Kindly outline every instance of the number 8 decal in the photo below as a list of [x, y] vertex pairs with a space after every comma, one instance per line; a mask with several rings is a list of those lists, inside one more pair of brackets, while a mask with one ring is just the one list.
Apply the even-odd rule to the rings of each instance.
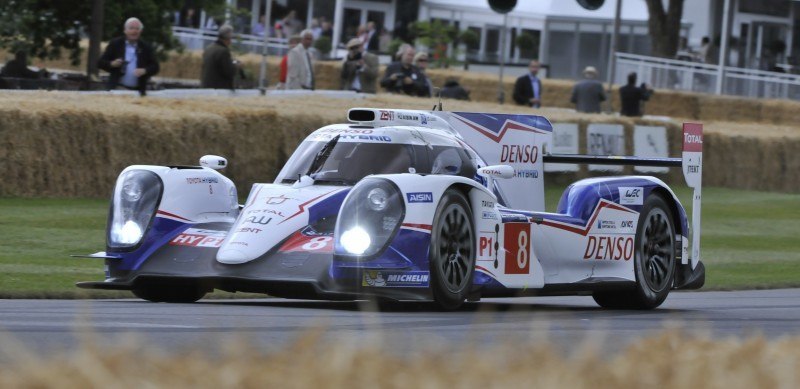
[[518, 268], [523, 269], [527, 268], [528, 258], [528, 251], [527, 253], [528, 245], [528, 237], [525, 230], [521, 230], [518, 237], [518, 241], [517, 262]]
[[505, 274], [530, 274], [530, 256], [531, 238], [530, 240], [531, 226], [527, 223], [509, 223], [505, 225], [503, 236], [505, 252], [505, 267], [504, 265]]

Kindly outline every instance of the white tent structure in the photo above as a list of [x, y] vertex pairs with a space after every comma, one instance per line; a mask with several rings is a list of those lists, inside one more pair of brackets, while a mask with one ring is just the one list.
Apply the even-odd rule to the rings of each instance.
[[[516, 8], [509, 14], [507, 45], [503, 49], [509, 62], [523, 63], [532, 58], [537, 58], [548, 68], [548, 77], [565, 78], [579, 78], [583, 68], [590, 65], [598, 69], [601, 77], [605, 77], [613, 26], [616, 1], [609, 0], [596, 11], [585, 10], [574, 0], [518, 1]], [[423, 0], [420, 5], [419, 20], [440, 19], [457, 24], [460, 30], [471, 29], [480, 35], [480, 45], [467, 53], [470, 60], [480, 62], [496, 62], [501, 54], [500, 37], [503, 26], [503, 16], [492, 11], [485, 0]], [[648, 12], [645, 0], [623, 0], [619, 51], [638, 54], [650, 55], [650, 40], [647, 26]], [[538, 51], [525, 48], [517, 49], [513, 38], [525, 32], [539, 39]], [[683, 36], [688, 35], [688, 25], [683, 25]]]

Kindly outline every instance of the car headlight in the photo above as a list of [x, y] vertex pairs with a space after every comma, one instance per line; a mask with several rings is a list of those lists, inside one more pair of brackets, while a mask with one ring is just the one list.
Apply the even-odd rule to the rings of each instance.
[[393, 182], [384, 179], [374, 178], [368, 178], [363, 180], [352, 189], [343, 203], [337, 221], [335, 232], [335, 251], [337, 255], [349, 256], [355, 259], [373, 256], [382, 252], [389, 243], [396, 233], [404, 217], [405, 207], [402, 194]]
[[142, 170], [130, 170], [120, 175], [117, 181], [113, 195], [107, 231], [107, 244], [109, 248], [118, 249], [132, 249], [140, 243], [146, 232], [155, 214], [163, 191], [163, 184], [158, 175], [150, 171]]

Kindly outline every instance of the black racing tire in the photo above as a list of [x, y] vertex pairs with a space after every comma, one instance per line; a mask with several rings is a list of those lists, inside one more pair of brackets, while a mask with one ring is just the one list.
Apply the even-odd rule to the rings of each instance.
[[149, 286], [130, 290], [137, 297], [152, 302], [183, 303], [193, 303], [199, 300], [205, 296], [206, 292], [205, 290], [196, 286], [177, 285], [175, 286]]
[[437, 207], [432, 228], [429, 258], [430, 262], [431, 286], [433, 297], [438, 306], [444, 310], [454, 310], [459, 308], [467, 297], [472, 284], [475, 265], [475, 249], [476, 235], [470, 206], [465, 196], [457, 190], [449, 189], [443, 195]]
[[646, 200], [639, 218], [635, 239], [634, 266], [636, 285], [633, 290], [619, 291], [595, 292], [592, 297], [601, 307], [611, 309], [635, 309], [644, 310], [653, 309], [659, 306], [664, 302], [673, 286], [677, 266], [675, 236], [675, 226], [669, 206], [665, 200], [658, 194], [651, 194]]

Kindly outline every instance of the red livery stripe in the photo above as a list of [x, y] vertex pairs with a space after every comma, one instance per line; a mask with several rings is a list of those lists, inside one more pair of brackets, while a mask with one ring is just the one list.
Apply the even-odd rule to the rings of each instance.
[[402, 227], [414, 228], [428, 230], [428, 231], [432, 230], [432, 225], [422, 224], [402, 223]]
[[188, 222], [191, 222], [191, 220], [184, 218], [179, 216], [162, 210], [158, 210], [157, 213], [157, 214], [166, 216], [179, 219], [184, 220]]

